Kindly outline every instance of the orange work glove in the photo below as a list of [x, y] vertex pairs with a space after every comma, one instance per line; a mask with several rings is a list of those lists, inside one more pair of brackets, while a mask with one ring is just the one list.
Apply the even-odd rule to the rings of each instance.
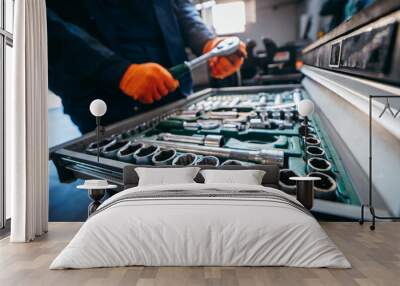
[[131, 97], [135, 100], [145, 104], [151, 104], [155, 101], [158, 101], [168, 94], [176, 90], [179, 85], [179, 82], [173, 78], [171, 74], [164, 68], [160, 65], [155, 63], [146, 63], [144, 64], [134, 64], [130, 65], [121, 79], [119, 87], [125, 94]]
[[[243, 42], [240, 42], [239, 50], [232, 54], [227, 56], [215, 57], [209, 60], [209, 65], [211, 72], [211, 76], [218, 79], [223, 79], [231, 75], [237, 71], [243, 63], [245, 57], [247, 57], [246, 46]], [[203, 49], [203, 53], [206, 53], [210, 51], [215, 47], [223, 40], [226, 39], [223, 37], [218, 37], [208, 41], [205, 45]]]

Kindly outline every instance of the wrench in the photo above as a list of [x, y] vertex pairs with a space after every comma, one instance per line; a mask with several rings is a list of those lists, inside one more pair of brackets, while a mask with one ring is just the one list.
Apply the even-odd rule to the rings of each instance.
[[205, 54], [190, 61], [186, 61], [183, 63], [170, 68], [170, 72], [174, 78], [178, 79], [182, 77], [187, 73], [191, 72], [195, 68], [205, 63], [210, 59], [217, 56], [224, 56], [232, 54], [239, 50], [240, 42], [239, 38], [235, 37], [230, 37], [220, 42], [215, 48], [214, 48], [209, 52]]

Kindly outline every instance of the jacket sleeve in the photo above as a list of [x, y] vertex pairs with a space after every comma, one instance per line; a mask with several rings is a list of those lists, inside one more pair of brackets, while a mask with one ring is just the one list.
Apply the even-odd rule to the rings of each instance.
[[195, 8], [191, 0], [174, 0], [175, 7], [175, 11], [178, 21], [178, 23], [181, 28], [182, 34], [186, 45], [188, 45], [196, 55], [201, 55], [204, 46], [207, 41], [214, 38], [215, 36], [206, 26], [202, 20], [199, 13]]
[[51, 65], [62, 67], [62, 71], [73, 76], [79, 80], [89, 80], [101, 84], [106, 88], [116, 90], [119, 86], [119, 82], [130, 63], [130, 62], [116, 54], [111, 50], [106, 47], [82, 29], [77, 26], [70, 23], [66, 22], [50, 9], [48, 7], [47, 12], [49, 66]]

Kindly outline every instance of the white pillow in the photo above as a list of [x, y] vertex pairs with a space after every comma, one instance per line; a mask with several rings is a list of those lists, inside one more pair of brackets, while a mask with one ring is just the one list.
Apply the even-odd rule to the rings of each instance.
[[217, 170], [211, 169], [209, 170], [203, 170], [199, 173], [204, 177], [206, 183], [229, 183], [240, 184], [257, 185], [261, 185], [264, 176], [266, 172], [261, 170]]
[[159, 185], [172, 184], [176, 184], [195, 183], [194, 179], [201, 168], [196, 167], [178, 168], [151, 168], [139, 167], [134, 169], [138, 175], [139, 179], [138, 186]]

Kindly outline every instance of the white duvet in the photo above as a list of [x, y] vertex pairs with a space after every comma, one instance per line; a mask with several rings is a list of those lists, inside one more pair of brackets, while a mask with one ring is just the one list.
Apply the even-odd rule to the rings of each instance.
[[291, 197], [278, 190], [254, 185], [212, 184], [183, 184], [175, 185], [136, 187], [120, 192], [103, 203], [98, 213], [89, 218], [69, 244], [51, 264], [50, 269], [108, 267], [135, 265], [156, 266], [281, 266], [349, 268], [350, 264], [313, 217], [291, 205], [276, 201], [259, 198], [234, 197], [191, 197], [155, 198], [132, 200], [119, 200], [135, 192], [179, 190], [206, 192], [211, 189], [215, 191], [237, 191], [256, 190], [278, 195], [299, 203]]

